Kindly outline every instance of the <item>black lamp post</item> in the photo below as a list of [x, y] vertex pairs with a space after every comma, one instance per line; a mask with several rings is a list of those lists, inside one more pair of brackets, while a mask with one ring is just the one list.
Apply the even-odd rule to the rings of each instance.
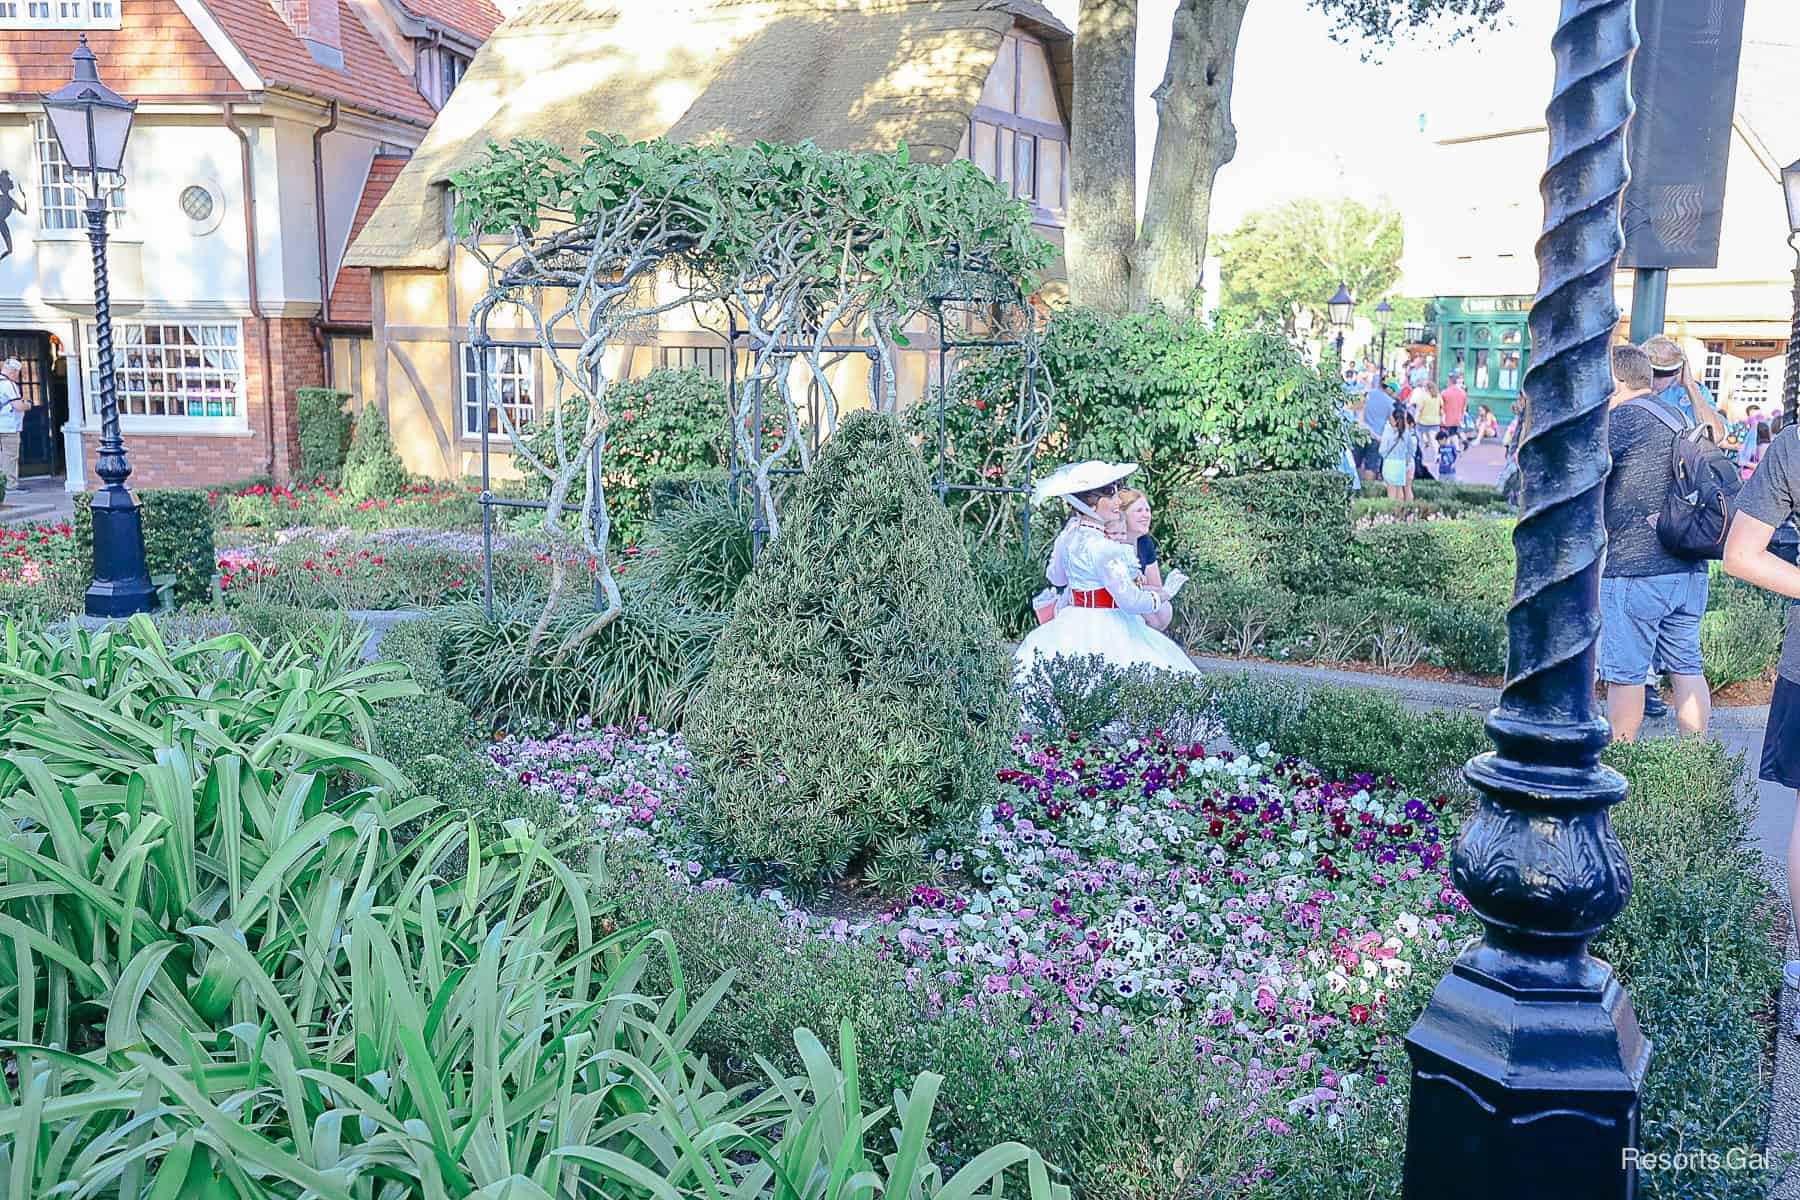
[[1376, 321], [1380, 336], [1378, 366], [1378, 376], [1385, 377], [1385, 349], [1386, 339], [1395, 311], [1392, 305], [1384, 299], [1375, 308]]
[[1618, 914], [1630, 895], [1630, 867], [1607, 813], [1628, 791], [1624, 778], [1598, 761], [1611, 733], [1595, 697], [1604, 488], [1610, 465], [1606, 439], [1611, 345], [1619, 318], [1613, 287], [1621, 248], [1620, 198], [1628, 180], [1625, 135], [1633, 110], [1628, 71], [1638, 44], [1631, 0], [1566, 0], [1554, 38], [1555, 88], [1546, 113], [1551, 146], [1543, 187], [1546, 231], [1537, 243], [1540, 283], [1529, 320], [1536, 357], [1523, 385], [1530, 402], [1517, 457], [1522, 477], [1521, 515], [1516, 527], [1517, 579], [1508, 618], [1508, 670], [1500, 702], [1486, 722], [1496, 750], [1473, 759], [1465, 770], [1481, 799], [1454, 852], [1451, 877], [1485, 927], [1481, 941], [1461, 955], [1406, 1038], [1413, 1071], [1405, 1185], [1407, 1200], [1627, 1200], [1636, 1194], [1639, 1095], [1651, 1051], [1613, 969], [1588, 954], [1588, 942]]
[[1782, 169], [1782, 179], [1790, 228], [1789, 246], [1796, 250], [1796, 264], [1794, 272], [1793, 307], [1791, 330], [1786, 354], [1783, 399], [1784, 427], [1795, 423], [1800, 413], [1800, 160]]
[[1346, 284], [1340, 283], [1338, 290], [1328, 302], [1328, 311], [1331, 325], [1336, 331], [1336, 348], [1340, 365], [1342, 361], [1345, 335], [1351, 323], [1355, 302], [1348, 292]]
[[86, 594], [86, 612], [94, 616], [116, 617], [151, 610], [156, 596], [148, 577], [139, 507], [124, 483], [131, 471], [119, 428], [106, 255], [108, 211], [106, 195], [120, 175], [136, 102], [128, 101], [99, 81], [95, 57], [83, 36], [73, 56], [72, 82], [43, 98], [43, 106], [66, 163], [74, 174], [87, 176], [88, 192], [85, 214], [94, 265], [95, 334], [101, 435], [96, 471], [104, 485], [92, 499], [94, 582]]

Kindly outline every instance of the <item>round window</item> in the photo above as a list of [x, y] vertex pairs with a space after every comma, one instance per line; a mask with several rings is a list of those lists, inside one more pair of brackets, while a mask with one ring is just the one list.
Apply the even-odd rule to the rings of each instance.
[[180, 207], [185, 215], [196, 223], [205, 224], [212, 217], [216, 204], [212, 192], [203, 186], [197, 184], [189, 186], [182, 191], [179, 198]]

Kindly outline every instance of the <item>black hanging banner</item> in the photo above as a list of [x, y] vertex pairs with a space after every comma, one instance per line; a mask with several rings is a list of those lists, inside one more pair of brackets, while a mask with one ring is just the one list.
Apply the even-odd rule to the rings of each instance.
[[1635, 0], [1641, 45], [1630, 73], [1636, 112], [1629, 129], [1628, 148], [1631, 179], [1623, 201], [1624, 249], [1621, 268], [1713, 268], [1717, 266], [1726, 176], [1747, 0]]

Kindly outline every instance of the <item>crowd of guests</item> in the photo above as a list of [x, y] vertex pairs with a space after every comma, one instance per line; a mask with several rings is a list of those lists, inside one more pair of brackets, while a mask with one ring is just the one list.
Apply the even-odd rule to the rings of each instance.
[[1457, 458], [1472, 445], [1502, 437], [1497, 416], [1488, 404], [1478, 405], [1472, 413], [1461, 371], [1452, 373], [1441, 391], [1429, 360], [1415, 354], [1392, 376], [1369, 364], [1346, 372], [1347, 417], [1365, 428], [1370, 438], [1360, 451], [1352, 451], [1347, 468], [1363, 482], [1381, 482], [1391, 500], [1412, 501], [1414, 480], [1421, 474], [1438, 479], [1455, 479]]

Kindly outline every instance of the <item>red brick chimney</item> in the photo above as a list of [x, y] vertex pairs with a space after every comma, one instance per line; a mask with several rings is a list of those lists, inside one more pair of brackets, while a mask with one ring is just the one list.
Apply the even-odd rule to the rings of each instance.
[[340, 0], [271, 0], [275, 7], [289, 27], [306, 45], [314, 60], [337, 71], [344, 70], [340, 22]]

